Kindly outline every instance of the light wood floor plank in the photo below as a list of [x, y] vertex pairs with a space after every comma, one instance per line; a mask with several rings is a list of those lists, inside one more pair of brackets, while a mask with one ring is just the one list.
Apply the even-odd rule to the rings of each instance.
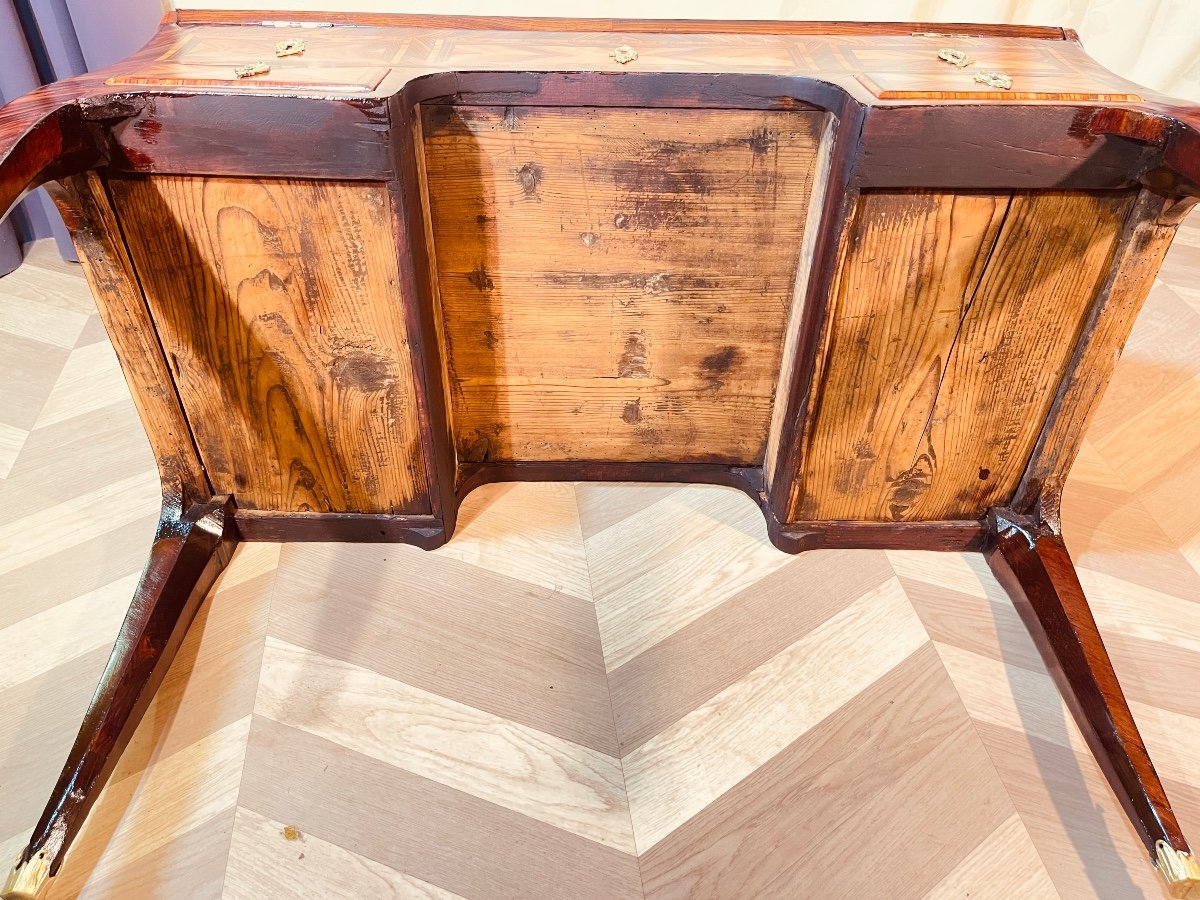
[[8, 426], [27, 430], [32, 430], [45, 403], [51, 394], [60, 372], [69, 357], [69, 351], [34, 339], [0, 331], [0, 359], [4, 360], [4, 378], [0, 380], [0, 422]]
[[[44, 507], [79, 499], [80, 495], [130, 477], [155, 472], [154, 459], [134, 407], [129, 400], [30, 433], [9, 477], [0, 488], [0, 526]], [[161, 504], [156, 499], [154, 505], [146, 513], [157, 513]]]
[[614, 670], [757, 581], [793, 561], [763, 540], [765, 529], [761, 514], [744, 494], [730, 488], [690, 487], [678, 490], [643, 511], [625, 527], [606, 529], [585, 542], [607, 668]]
[[[648, 897], [874, 897], [901, 900], [923, 896], [1014, 811], [931, 646], [924, 646], [642, 856], [642, 873]], [[970, 817], [956, 814], [967, 807]]]
[[474, 898], [631, 898], [641, 894], [636, 858], [354, 752], [300, 730], [255, 717], [239, 804], [267, 818], [292, 825], [302, 832], [345, 847], [376, 862], [461, 895]]
[[469, 494], [460, 510], [458, 528], [453, 541], [433, 552], [501, 574], [590, 601], [592, 596], [574, 488], [571, 483], [539, 484], [486, 484]]
[[93, 591], [102, 590], [105, 586], [137, 575], [144, 567], [158, 518], [157, 512], [98, 534], [84, 544], [51, 553], [31, 563], [0, 575], [0, 596], [5, 599], [0, 605], [0, 629], [5, 629], [32, 616], [46, 613], [57, 605]]
[[15, 292], [5, 290], [5, 285], [0, 285], [0, 331], [49, 344], [64, 349], [70, 349], [74, 347], [88, 319], [88, 314], [82, 311], [64, 308], [44, 301], [40, 298], [23, 297]]
[[1059, 896], [1020, 818], [1015, 814], [1006, 820], [982, 843], [963, 859], [958, 866], [926, 895], [926, 900], [961, 900], [968, 897], [972, 900], [1011, 900], [1017, 896], [1025, 900], [1056, 900]]
[[807, 731], [855, 697], [929, 640], [896, 579], [890, 579], [734, 684], [625, 757], [623, 763], [638, 850], [642, 854]]
[[627, 853], [635, 852], [620, 763], [614, 758], [366, 670], [274, 639], [268, 639], [254, 712], [282, 724], [301, 729], [369, 757]]
[[320, 897], [329, 900], [456, 900], [459, 896], [345, 849], [240, 807], [236, 812], [232, 842], [222, 896], [227, 900], [260, 900], [271, 897]]
[[138, 581], [139, 575], [135, 573], [29, 617], [0, 630], [0, 658], [4, 659], [4, 665], [0, 667], [0, 691], [6, 690], [43, 673], [69, 659], [112, 644], [126, 613]]
[[95, 489], [72, 500], [35, 511], [0, 526], [0, 575], [46, 557], [55, 552], [85, 543], [99, 530], [103, 530], [142, 518], [149, 509], [157, 510], [161, 505], [161, 488], [157, 476], [150, 470]]
[[1043, 863], [1061, 897], [1071, 900], [1135, 900], [1160, 900], [1163, 896], [1162, 884], [1149, 862], [1148, 856], [1112, 796], [1112, 792], [1090, 756], [1079, 755], [1061, 744], [977, 720], [974, 725], [1037, 849]]
[[[216, 816], [185, 831], [171, 836], [167, 842], [155, 847], [154, 851], [129, 860], [129, 864], [96, 875], [83, 886], [78, 900], [179, 900], [218, 900], [222, 895], [231, 840], [232, 818], [228, 810], [222, 810]], [[56, 888], [51, 900], [62, 892]]]
[[577, 482], [575, 488], [582, 537], [586, 540], [611, 526], [618, 524], [667, 497], [685, 485], [677, 484], [607, 483]]
[[5, 424], [0, 423], [0, 482], [8, 478], [19, 454], [23, 448], [29, 434], [29, 430]]
[[[74, 896], [87, 880], [116, 878], [123, 870], [134, 869], [172, 843], [176, 837], [207, 824], [220, 815], [231, 822], [237, 799], [250, 721], [247, 716], [156, 762], [147, 770], [110, 783], [96, 803], [72, 849], [73, 866], [65, 867], [54, 883], [50, 900]], [[228, 856], [228, 836], [220, 854]]]
[[682, 628], [608, 675], [622, 754], [628, 754], [673, 723], [736, 682], [893, 575], [882, 553], [870, 551], [832, 551], [804, 556], [791, 565], [764, 576], [759, 582]]
[[421, 689], [512, 720], [612, 756], [618, 752], [594, 607], [590, 602], [406, 546], [292, 544], [282, 554], [269, 633], [279, 639], [372, 670]]
[[105, 341], [72, 350], [54, 387], [42, 408], [33, 430], [63, 422], [81, 415], [103, 409], [110, 405], [127, 402], [128, 389], [112, 346]]

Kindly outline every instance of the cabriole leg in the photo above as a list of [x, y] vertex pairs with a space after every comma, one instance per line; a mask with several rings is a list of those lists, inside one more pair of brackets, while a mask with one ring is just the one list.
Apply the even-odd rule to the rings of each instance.
[[5, 900], [36, 897], [59, 869], [67, 851], [151, 701], [209, 589], [230, 558], [236, 541], [232, 537], [233, 502], [226, 497], [180, 509], [179, 500], [165, 500], [151, 555], [60, 778], [26, 848], [20, 853], [0, 895]]
[[1173, 897], [1200, 900], [1200, 866], [1185, 840], [1131, 714], [1063, 540], [1043, 524], [999, 508], [988, 513], [992, 534], [986, 557], [997, 578], [1010, 595], [1091, 750]]

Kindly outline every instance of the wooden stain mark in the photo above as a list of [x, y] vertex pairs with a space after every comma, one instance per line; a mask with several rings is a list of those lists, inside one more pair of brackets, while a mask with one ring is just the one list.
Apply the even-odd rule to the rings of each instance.
[[778, 140], [775, 132], [765, 127], [761, 127], [754, 130], [746, 142], [754, 154], [762, 157], [778, 146]]
[[543, 177], [543, 168], [540, 164], [531, 161], [526, 163], [517, 170], [516, 176], [526, 198], [541, 200], [538, 196], [538, 189]]
[[487, 429], [481, 428], [475, 428], [458, 442], [459, 451], [463, 458], [486, 462], [492, 457], [492, 449], [494, 441], [504, 432], [504, 425], [497, 423]]
[[929, 452], [919, 454], [910, 467], [891, 479], [887, 500], [888, 513], [893, 520], [900, 520], [904, 515], [932, 486], [936, 464], [936, 455], [931, 448]]
[[717, 391], [725, 385], [723, 378], [727, 374], [741, 362], [743, 354], [736, 346], [727, 346], [701, 359], [700, 368], [706, 379], [706, 385], [710, 390]]
[[670, 274], [661, 272], [648, 277], [645, 281], [644, 288], [645, 293], [652, 294], [659, 294], [668, 292], [670, 289]]
[[158, 136], [162, 130], [162, 122], [156, 119], [146, 118], [138, 118], [133, 125], [134, 129], [145, 144], [154, 146], [153, 145], [157, 144]]
[[368, 351], [357, 351], [336, 358], [332, 367], [332, 376], [339, 383], [368, 393], [387, 390], [394, 384], [395, 379], [388, 361]]
[[492, 278], [481, 263], [467, 275], [467, 280], [479, 291], [485, 293], [494, 289], [494, 282]]
[[629, 425], [636, 425], [642, 421], [642, 415], [640, 406], [641, 402], [641, 397], [636, 400], [626, 404], [622, 413], [622, 420]]
[[618, 364], [618, 374], [624, 378], [644, 378], [650, 376], [647, 359], [648, 351], [640, 332], [629, 333], [623, 351]]

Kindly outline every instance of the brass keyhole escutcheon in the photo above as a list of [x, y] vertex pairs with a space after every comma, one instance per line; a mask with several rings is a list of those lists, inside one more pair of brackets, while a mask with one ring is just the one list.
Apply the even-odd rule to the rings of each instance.
[[976, 74], [974, 77], [975, 82], [1003, 90], [1011, 90], [1013, 86], [1013, 82], [1011, 77], [1005, 73], [993, 71], [983, 71]]
[[275, 55], [280, 58], [302, 54], [306, 48], [304, 40], [300, 38], [292, 38], [283, 41], [277, 42], [275, 46]]
[[965, 51], [951, 48], [944, 48], [939, 51], [938, 55], [939, 59], [961, 68], [971, 65], [973, 61]]
[[270, 73], [270, 66], [265, 63], [260, 61], [255, 63], [235, 68], [235, 76], [240, 79], [252, 77], [258, 75]]
[[638, 52], [630, 46], [626, 44], [622, 44], [614, 49], [609, 55], [619, 64], [626, 64], [638, 58]]

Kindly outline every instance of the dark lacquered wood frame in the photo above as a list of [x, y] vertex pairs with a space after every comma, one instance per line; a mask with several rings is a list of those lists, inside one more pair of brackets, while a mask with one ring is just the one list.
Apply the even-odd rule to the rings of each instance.
[[[787, 523], [789, 479], [768, 474], [801, 471], [803, 426], [843, 225], [860, 191], [873, 188], [1018, 189], [1141, 189], [1136, 210], [1119, 239], [1118, 253], [1133, 245], [1145, 223], [1171, 225], [1200, 197], [1200, 112], [1163, 97], [1125, 104], [1085, 103], [1041, 104], [1035, 116], [1020, 104], [992, 106], [984, 117], [970, 104], [866, 104], [835, 83], [791, 76], [496, 71], [443, 73], [417, 78], [389, 97], [344, 100], [146, 87], [116, 91], [101, 72], [48, 86], [0, 109], [0, 216], [32, 188], [48, 182], [82, 250], [117, 273], [130, 270], [118, 242], [104, 240], [102, 220], [79, 172], [172, 173], [362, 179], [386, 182], [393, 200], [403, 295], [421, 299], [406, 306], [431, 505], [429, 516], [239, 511], [235, 497], [215, 497], [193, 442], [166, 440], [146, 421], [163, 480], [163, 511], [149, 562], [64, 771], [2, 897], [32, 896], [53, 875], [144, 711], [205, 595], [239, 541], [398, 541], [432, 549], [450, 538], [463, 496], [484, 483], [513, 480], [667, 481], [727, 485], [743, 490], [763, 511], [772, 543], [787, 553], [834, 546], [982, 551], [1014, 602], [1135, 830], [1175, 897], [1200, 896], [1200, 874], [1133, 722], [1060, 534], [1057, 502], [1091, 410], [1116, 359], [1080, 374], [1104, 317], [1107, 286], [1098, 298], [1023, 479], [1008, 506], [978, 521]], [[824, 110], [836, 120], [833, 150], [791, 380], [778, 390], [786, 409], [776, 457], [752, 468], [707, 464], [572, 461], [456, 464], [443, 390], [417, 164], [415, 112], [419, 103], [452, 102], [501, 104]], [[948, 26], [829, 23], [677, 22], [320, 15], [320, 19], [364, 24], [486, 29], [700, 33], [899, 34]], [[176, 40], [180, 25], [208, 21], [251, 24], [279, 13], [169, 14], [156, 38], [133, 59], [152, 60]], [[972, 33], [1074, 41], [1075, 35], [1059, 29], [971, 25]], [[319, 121], [302, 154], [261, 113], [271, 103], [271, 121]], [[1004, 164], [1017, 151], [1033, 151], [1034, 165]], [[323, 115], [304, 117], [318, 103]]]

